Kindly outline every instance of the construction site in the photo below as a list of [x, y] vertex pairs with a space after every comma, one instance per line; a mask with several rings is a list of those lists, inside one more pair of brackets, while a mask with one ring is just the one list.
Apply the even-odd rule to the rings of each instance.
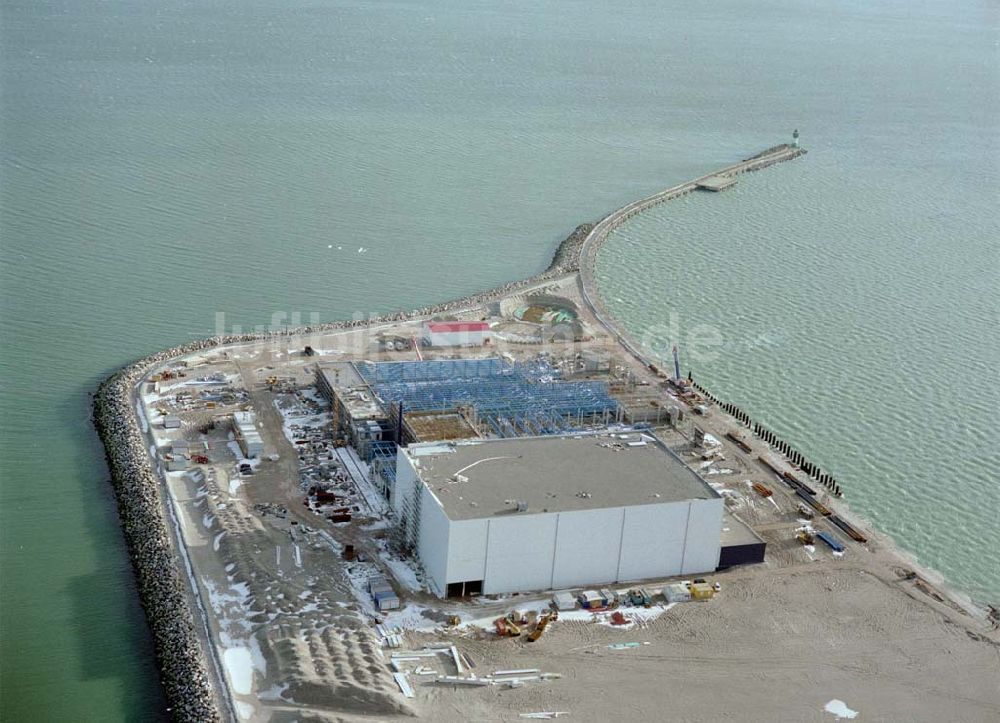
[[[683, 348], [666, 364], [651, 363], [607, 321], [589, 293], [586, 272], [570, 266], [491, 295], [455, 302], [442, 311], [261, 339], [237, 340], [166, 356], [135, 381], [131, 405], [162, 492], [163, 505], [221, 718], [260, 721], [385, 720], [416, 715], [437, 721], [639, 717], [713, 720], [754, 714], [758, 719], [829, 720], [833, 716], [937, 720], [960, 709], [966, 721], [999, 717], [997, 619], [949, 593], [847, 509], [837, 481], [736, 408], [717, 399], [682, 370]], [[585, 264], [587, 245], [572, 250]]]
[[[435, 719], [460, 719], [510, 707], [526, 714], [585, 714], [564, 676], [588, 674], [556, 651], [583, 646], [592, 665], [633, 665], [691, 626], [714, 637], [708, 616], [732, 617], [749, 604], [747, 589], [776, 591], [766, 578], [801, 585], [815, 576], [870, 588], [888, 584], [857, 573], [876, 557], [880, 545], [833, 510], [838, 502], [790, 460], [758, 440], [683, 376], [640, 365], [581, 314], [579, 340], [530, 344], [472, 330], [460, 345], [431, 346], [416, 323], [310, 337], [307, 344], [252, 344], [172, 362], [143, 383], [138, 406], [155, 449], [208, 618], [209, 637], [239, 718], [283, 720], [284, 711], [384, 717], [431, 710]], [[898, 564], [884, 594], [897, 590], [901, 605], [926, 582]], [[485, 306], [465, 314], [495, 328], [508, 319]], [[544, 288], [547, 305], [558, 290], [572, 303], [577, 291], [571, 280]], [[531, 291], [506, 309], [531, 308]], [[386, 334], [412, 343], [387, 349]], [[959, 609], [942, 597], [935, 605]]]

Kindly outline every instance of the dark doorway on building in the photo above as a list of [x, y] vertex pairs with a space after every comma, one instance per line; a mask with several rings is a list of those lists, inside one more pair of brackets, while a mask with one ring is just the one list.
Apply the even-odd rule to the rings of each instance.
[[482, 580], [458, 582], [448, 584], [447, 589], [446, 597], [450, 598], [470, 596], [482, 594], [483, 584]]

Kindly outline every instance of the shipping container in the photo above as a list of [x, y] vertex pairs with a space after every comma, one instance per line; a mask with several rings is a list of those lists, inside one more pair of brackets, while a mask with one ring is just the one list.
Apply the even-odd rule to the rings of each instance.
[[691, 585], [690, 592], [692, 598], [696, 600], [708, 600], [714, 598], [714, 589], [709, 583], [695, 583]]
[[691, 593], [687, 586], [681, 583], [674, 583], [668, 585], [663, 588], [663, 594], [668, 603], [687, 602], [691, 600]]
[[580, 592], [578, 598], [582, 607], [586, 609], [591, 609], [605, 607], [607, 602], [601, 595], [600, 593], [594, 590]]
[[376, 599], [376, 605], [380, 611], [399, 609], [400, 607], [400, 603], [399, 598], [394, 595]]
[[577, 599], [572, 593], [566, 592], [562, 592], [560, 593], [556, 593], [553, 597], [553, 602], [557, 610], [566, 611], [575, 609], [577, 604]]

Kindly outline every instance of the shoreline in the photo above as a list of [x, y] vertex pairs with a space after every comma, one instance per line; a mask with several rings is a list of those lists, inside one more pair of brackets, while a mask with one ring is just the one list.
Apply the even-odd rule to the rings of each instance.
[[[121, 524], [136, 580], [141, 602], [149, 623], [168, 704], [176, 720], [212, 721], [235, 717], [225, 677], [211, 643], [206, 623], [197, 624], [191, 601], [202, 608], [193, 579], [178, 572], [178, 563], [186, 564], [183, 547], [159, 473], [151, 462], [146, 433], [136, 415], [136, 388], [148, 374], [183, 355], [221, 347], [372, 327], [382, 324], [419, 320], [433, 315], [468, 310], [549, 281], [576, 276], [583, 298], [593, 314], [621, 346], [646, 366], [654, 365], [602, 305], [594, 277], [596, 254], [613, 230], [630, 217], [650, 207], [695, 190], [699, 181], [718, 175], [736, 175], [802, 156], [803, 150], [781, 144], [724, 169], [672, 187], [610, 213], [596, 224], [581, 224], [559, 244], [548, 267], [539, 274], [463, 298], [408, 311], [395, 312], [362, 320], [333, 322], [274, 331], [212, 337], [183, 344], [140, 359], [120, 369], [99, 386], [94, 398], [94, 422], [105, 448]], [[958, 602], [953, 591], [934, 583], [955, 609]], [[885, 546], [902, 561], [907, 555], [888, 539]], [[863, 528], [876, 532], [866, 520]], [[204, 619], [204, 609], [196, 613]]]

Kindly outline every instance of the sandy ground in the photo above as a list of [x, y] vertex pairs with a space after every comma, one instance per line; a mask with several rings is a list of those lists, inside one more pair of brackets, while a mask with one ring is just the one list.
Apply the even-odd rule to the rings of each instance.
[[[651, 720], [835, 720], [824, 707], [838, 700], [862, 720], [1000, 720], [1000, 635], [978, 614], [919, 580], [905, 578], [912, 567], [875, 533], [866, 546], [852, 544], [840, 560], [823, 548], [811, 552], [794, 540], [797, 502], [766, 468], [724, 439], [729, 419], [715, 413], [697, 422], [724, 441], [725, 456], [699, 472], [730, 496], [727, 505], [769, 541], [767, 563], [710, 576], [723, 584], [722, 594], [713, 601], [675, 605], [651, 620], [623, 629], [583, 620], [560, 620], [536, 643], [506, 639], [465, 626], [461, 631], [433, 627], [451, 614], [487, 620], [524, 603], [524, 598], [461, 604], [407, 591], [414, 578], [402, 562], [387, 564], [381, 555], [384, 527], [374, 518], [362, 490], [355, 496], [359, 511], [352, 523], [335, 525], [302, 506], [298, 452], [283, 430], [289, 421], [274, 404], [288, 402], [262, 380], [276, 373], [290, 389], [311, 385], [311, 360], [286, 343], [239, 347], [188, 376], [225, 371], [257, 411], [267, 454], [277, 453], [280, 459], [261, 463], [254, 475], [238, 476], [234, 445], [223, 430], [200, 436], [193, 429], [212, 415], [203, 410], [178, 410], [186, 425], [182, 430], [162, 430], [150, 419], [152, 440], [159, 448], [182, 435], [207, 447], [206, 480], [196, 484], [176, 471], [165, 476], [193, 568], [193, 585], [207, 610], [215, 657], [238, 719], [266, 721], [388, 720], [416, 716], [435, 721], [506, 720], [531, 712], [562, 711], [572, 720], [592, 721], [623, 717]], [[470, 672], [480, 676], [501, 669], [539, 668], [562, 676], [514, 688], [443, 685], [411, 671], [424, 663], [443, 675], [458, 673], [446, 659], [406, 663], [415, 697], [405, 698], [393, 678], [389, 657], [401, 651], [384, 647], [375, 622], [405, 628], [403, 650], [419, 650], [427, 643], [451, 641], [477, 666]], [[305, 339], [326, 358], [414, 358], [414, 352], [372, 353], [372, 331], [354, 331]], [[393, 575], [406, 609], [384, 620], [376, 614], [363, 588], [366, 576], [378, 571]], [[700, 467], [688, 422], [678, 430], [663, 430], [663, 439], [694, 467]], [[538, 353], [538, 346], [514, 344], [501, 349], [520, 358]], [[338, 553], [351, 543], [368, 561], [347, 564]], [[765, 501], [750, 491], [750, 481], [766, 482], [776, 493]], [[585, 346], [612, 346], [587, 315], [593, 337]], [[558, 292], [578, 300], [575, 277], [568, 277]], [[647, 369], [619, 352], [619, 362], [648, 377]], [[632, 393], [663, 396], [654, 382]], [[639, 646], [616, 650], [607, 645], [636, 641]], [[308, 411], [290, 421], [307, 424]]]
[[[882, 580], [861, 566], [842, 564], [771, 571], [761, 568], [720, 575], [724, 595], [712, 601], [677, 604], [649, 625], [624, 632], [604, 625], [559, 621], [537, 644], [497, 640], [458, 642], [483, 670], [539, 667], [563, 674], [560, 680], [530, 684], [518, 689], [426, 686], [418, 707], [430, 720], [453, 721], [516, 719], [521, 712], [566, 711], [572, 720], [689, 720], [832, 721], [835, 717], [823, 710], [830, 701], [839, 700], [858, 713], [858, 721], [994, 721], [1000, 719], [1000, 650], [995, 640], [982, 639], [910, 595], [898, 582]], [[642, 643], [639, 647], [616, 651], [606, 646], [625, 641]]]

